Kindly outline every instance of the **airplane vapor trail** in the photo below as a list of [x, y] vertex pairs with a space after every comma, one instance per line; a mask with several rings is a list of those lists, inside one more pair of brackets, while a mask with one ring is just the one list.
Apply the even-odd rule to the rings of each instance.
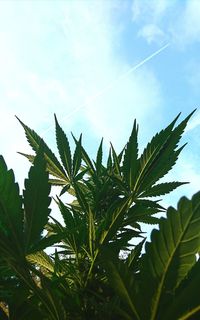
[[[91, 102], [95, 100], [99, 97], [101, 96], [116, 85], [119, 81], [125, 78], [132, 73], [142, 66], [150, 60], [156, 56], [168, 47], [169, 47], [170, 43], [168, 43], [147, 57], [137, 64], [131, 67], [125, 72], [120, 75], [120, 76], [113, 80], [102, 89], [96, 93], [96, 94], [91, 97], [90, 97], [88, 101], [78, 106], [73, 110], [65, 115], [62, 119], [62, 120], [66, 120], [66, 119], [71, 117], [74, 114], [80, 110], [88, 106]], [[43, 131], [42, 135], [44, 135], [53, 128], [54, 128], [54, 125], [52, 125]]]

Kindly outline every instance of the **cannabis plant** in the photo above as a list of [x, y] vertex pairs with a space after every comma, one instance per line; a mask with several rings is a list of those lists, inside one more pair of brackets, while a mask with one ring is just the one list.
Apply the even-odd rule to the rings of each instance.
[[[0, 158], [0, 313], [2, 319], [18, 320], [37, 319], [51, 320], [78, 319], [135, 319], [139, 320], [172, 319], [197, 319], [200, 315], [200, 300], [198, 290], [200, 283], [199, 261], [197, 257], [200, 245], [200, 193], [195, 194], [190, 201], [184, 197], [180, 199], [177, 209], [171, 207], [166, 210], [160, 203], [160, 198], [187, 182], [175, 181], [159, 182], [174, 166], [184, 146], [178, 145], [191, 114], [176, 126], [179, 115], [164, 129], [153, 137], [140, 155], [138, 151], [138, 126], [135, 120], [129, 140], [118, 155], [111, 143], [107, 161], [103, 161], [103, 139], [98, 148], [96, 157], [93, 161], [84, 148], [82, 142], [82, 136], [73, 138], [75, 147], [73, 154], [68, 139], [55, 116], [56, 138], [59, 160], [39, 135], [18, 119], [25, 130], [26, 137], [35, 154], [30, 155], [22, 153], [32, 164], [23, 192], [20, 196], [18, 186], [15, 182], [13, 171], [7, 169], [4, 159]], [[51, 199], [50, 194], [50, 186], [60, 186], [60, 193], [51, 200], [56, 202], [63, 219], [55, 218], [49, 207]], [[152, 230], [151, 242], [146, 242], [145, 234], [142, 229], [141, 222], [148, 224], [158, 224], [160, 230]], [[67, 194], [71, 195], [73, 200], [69, 202]], [[162, 218], [157, 217], [156, 213], [162, 213]], [[136, 238], [142, 239], [136, 246]]]

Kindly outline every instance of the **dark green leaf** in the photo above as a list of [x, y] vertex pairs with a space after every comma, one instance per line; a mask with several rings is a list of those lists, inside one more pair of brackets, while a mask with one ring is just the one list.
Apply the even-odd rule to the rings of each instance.
[[166, 175], [176, 162], [177, 159], [180, 152], [184, 146], [176, 150], [179, 141], [188, 121], [194, 112], [184, 119], [174, 130], [173, 128], [175, 123], [178, 117], [164, 130], [163, 130], [152, 139], [145, 149], [139, 160], [140, 164], [138, 168], [138, 173], [136, 183], [134, 188], [137, 193], [140, 194], [148, 188], [148, 189], [154, 184], [161, 178]]
[[11, 240], [13, 244], [16, 248], [16, 252], [19, 254], [23, 252], [24, 243], [23, 240], [23, 223], [22, 200], [19, 194], [19, 186], [15, 181], [14, 174], [12, 170], [8, 170], [5, 162], [2, 156], [0, 156], [0, 232], [4, 232], [2, 233]]
[[117, 265], [112, 263], [113, 262], [108, 262], [106, 266], [106, 269], [108, 273], [109, 281], [111, 285], [114, 289], [117, 294], [121, 299], [122, 303], [123, 302], [125, 311], [131, 316], [132, 316], [131, 319], [135, 319], [140, 320], [140, 317], [138, 312], [137, 307], [134, 302], [135, 287], [134, 286], [134, 279], [132, 275], [125, 264], [119, 261]]
[[67, 192], [70, 187], [70, 185], [68, 184], [66, 185], [62, 188], [62, 189], [60, 193], [60, 196], [64, 194], [66, 192]]
[[[93, 164], [90, 158], [87, 153], [83, 147], [82, 145], [81, 148], [82, 158], [85, 163], [88, 166], [86, 167], [90, 173], [94, 173], [95, 171]], [[74, 140], [76, 144], [76, 145], [80, 142], [74, 137], [73, 133], [72, 135]]]
[[82, 147], [81, 143], [82, 135], [80, 135], [80, 137], [76, 144], [76, 146], [73, 158], [73, 177], [75, 177], [79, 171], [81, 166], [82, 156]]
[[32, 130], [27, 126], [17, 117], [20, 123], [23, 127], [24, 128], [27, 139], [30, 145], [35, 152], [37, 152], [41, 143], [43, 144], [45, 158], [47, 162], [47, 168], [50, 173], [58, 178], [66, 180], [67, 178], [64, 170], [60, 163], [57, 159], [53, 153], [46, 144], [40, 136], [33, 130]]
[[118, 157], [112, 144], [111, 145], [112, 155], [114, 167], [115, 168], [115, 172], [120, 176], [121, 176], [121, 171], [119, 158]]
[[63, 165], [67, 172], [69, 180], [70, 178], [71, 180], [72, 170], [72, 164], [71, 153], [68, 139], [63, 130], [60, 126], [57, 120], [56, 115], [53, 116], [55, 116], [56, 132], [56, 136], [57, 146], [59, 151], [60, 157], [62, 161]]
[[25, 236], [25, 240], [27, 251], [35, 244], [36, 244], [41, 237], [42, 232], [47, 222], [50, 211], [49, 207], [50, 201], [49, 192], [50, 194], [50, 186], [48, 183], [48, 174], [46, 171], [46, 162], [44, 159], [42, 145], [35, 158], [34, 162], [34, 166], [31, 167], [29, 173], [29, 178], [25, 180], [24, 200], [25, 220], [24, 228]]
[[[172, 303], [170, 304], [170, 308], [167, 308], [164, 314], [163, 315], [163, 320], [167, 320], [170, 319], [174, 320], [178, 319], [182, 320], [191, 319], [191, 317], [191, 316], [195, 316], [192, 319], [197, 319], [199, 318], [200, 306], [200, 297], [199, 293], [200, 283], [200, 260], [198, 260], [198, 261], [194, 266], [187, 277], [181, 284], [179, 288], [176, 291], [173, 297]], [[198, 316], [197, 314], [198, 311]]]
[[168, 183], [163, 183], [152, 186], [151, 188], [144, 191], [141, 195], [141, 197], [153, 197], [167, 194], [174, 190], [175, 189], [180, 186], [189, 183], [187, 182], [172, 182]]
[[142, 261], [141, 278], [141, 288], [143, 288], [141, 292], [141, 298], [146, 300], [145, 306], [141, 310], [143, 315], [143, 319], [149, 319], [154, 320], [160, 317], [158, 315], [162, 310], [162, 306], [165, 302], [165, 297], [167, 292], [173, 293], [180, 283], [186, 276], [195, 263], [196, 259], [195, 255], [198, 251], [200, 246], [200, 218], [199, 214], [200, 210], [200, 192], [192, 196], [192, 200], [183, 197], [179, 202], [177, 211], [171, 207], [167, 210], [167, 219], [161, 218], [160, 221], [160, 231], [154, 230], [151, 236], [152, 243], [146, 243], [146, 253], [143, 257]]
[[124, 177], [131, 190], [132, 190], [135, 183], [135, 179], [138, 169], [138, 163], [137, 159], [138, 155], [138, 144], [137, 140], [138, 132], [138, 126], [135, 119], [131, 135], [127, 144], [124, 155], [123, 166], [123, 171]]
[[85, 213], [88, 212], [89, 208], [87, 201], [85, 197], [84, 193], [81, 188], [82, 187], [81, 184], [77, 183], [74, 186], [74, 191], [75, 189], [77, 199], [82, 209]]
[[102, 152], [103, 141], [103, 137], [102, 139], [99, 146], [97, 153], [96, 162], [96, 169], [97, 175], [99, 175], [101, 170], [102, 164], [103, 150]]

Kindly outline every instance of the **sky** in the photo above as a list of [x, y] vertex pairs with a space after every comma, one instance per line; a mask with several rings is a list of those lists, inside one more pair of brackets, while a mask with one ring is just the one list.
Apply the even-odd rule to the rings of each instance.
[[53, 114], [56, 114], [61, 125], [69, 137], [71, 130], [77, 137], [82, 131], [84, 144], [90, 155], [94, 155], [102, 135], [105, 142], [105, 152], [111, 140], [119, 152], [127, 141], [135, 118], [139, 124], [139, 139], [141, 148], [151, 139], [153, 135], [167, 125], [178, 113], [182, 112], [181, 120], [197, 107], [196, 112], [189, 124], [182, 140], [188, 143], [172, 172], [166, 179], [171, 180], [189, 181], [190, 184], [182, 187], [164, 201], [168, 204], [175, 204], [181, 195], [190, 196], [200, 189], [200, 111], [199, 107], [200, 95], [200, 1], [196, 0], [101, 0], [68, 0], [64, 1], [52, 0], [44, 1], [0, 0], [0, 133], [1, 139], [0, 152], [4, 157], [9, 168], [13, 168], [17, 179], [23, 189], [23, 181], [27, 176], [30, 165], [17, 151], [30, 152], [23, 130], [17, 121], [15, 115], [42, 136], [50, 147], [56, 152]]

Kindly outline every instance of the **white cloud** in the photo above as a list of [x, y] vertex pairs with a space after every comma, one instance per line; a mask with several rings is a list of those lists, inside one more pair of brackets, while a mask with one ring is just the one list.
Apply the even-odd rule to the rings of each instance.
[[[13, 140], [12, 149], [8, 147], [2, 142], [2, 152], [6, 154], [9, 159], [15, 158], [15, 150], [26, 151], [26, 142], [22, 131], [14, 118], [14, 114], [18, 115], [22, 120], [37, 131], [42, 132], [53, 123], [53, 112], [56, 112], [61, 123], [67, 133], [75, 129], [92, 133], [91, 141], [96, 137], [104, 136], [108, 140], [113, 140], [119, 147], [130, 132], [133, 121], [135, 117], [143, 127], [143, 133], [148, 135], [149, 125], [149, 114], [158, 122], [162, 110], [158, 109], [162, 99], [162, 94], [155, 74], [146, 66], [124, 78], [95, 100], [90, 101], [93, 96], [131, 67], [120, 57], [116, 54], [119, 40], [119, 32], [118, 25], [112, 20], [113, 6], [116, 8], [112, 1], [84, 2], [60, 2], [56, 10], [53, 2], [48, 8], [48, 15], [45, 19], [45, 8], [34, 4], [36, 2], [23, 2], [17, 15], [11, 10], [5, 9], [0, 13], [5, 19], [1, 22], [3, 33], [0, 40], [2, 49], [0, 59], [0, 65], [3, 70], [0, 75], [1, 93], [1, 101], [3, 106], [0, 111], [1, 117], [9, 110], [9, 118], [6, 117], [1, 128], [2, 135], [6, 135], [9, 125], [13, 128], [14, 134], [7, 139], [7, 145]], [[74, 113], [75, 108], [89, 102], [89, 106]], [[48, 132], [47, 141], [54, 138], [54, 133]], [[135, 57], [136, 62], [141, 57]], [[17, 169], [20, 175], [22, 169]], [[11, 163], [15, 167], [14, 159]]]
[[132, 4], [132, 15], [133, 21], [137, 21], [143, 19], [141, 20], [145, 20], [148, 19], [153, 21], [151, 22], [158, 22], [163, 16], [167, 10], [171, 5], [171, 1], [165, 0], [150, 0], [152, 1], [144, 0], [142, 1], [138, 0], [134, 0]]
[[167, 41], [171, 41], [176, 48], [182, 49], [186, 47], [185, 46], [200, 42], [200, 1], [198, 0], [177, 1], [163, 0], [142, 1], [138, 0], [134, 0], [132, 7], [132, 14], [133, 22], [137, 24], [139, 28], [138, 35], [143, 37], [149, 44], [153, 42], [161, 43], [167, 39]]
[[149, 0], [142, 1], [138, 0], [134, 0], [132, 6], [132, 16], [133, 22], [139, 24], [138, 36], [144, 38], [148, 44], [155, 43], [160, 44], [160, 45], [169, 40], [165, 29], [164, 31], [162, 25], [162, 20], [165, 16], [172, 5], [172, 2], [165, 0], [157, 0], [147, 1]]
[[180, 13], [178, 18], [173, 24], [171, 27], [172, 38], [173, 38], [174, 43], [180, 46], [185, 46], [196, 42], [200, 42], [200, 1], [196, 0], [187, 0], [184, 8], [180, 8]]
[[164, 33], [157, 25], [153, 24], [147, 24], [139, 30], [138, 35], [139, 37], [143, 37], [147, 42], [148, 44], [155, 43], [159, 43], [157, 44], [163, 43], [166, 39], [166, 35]]

